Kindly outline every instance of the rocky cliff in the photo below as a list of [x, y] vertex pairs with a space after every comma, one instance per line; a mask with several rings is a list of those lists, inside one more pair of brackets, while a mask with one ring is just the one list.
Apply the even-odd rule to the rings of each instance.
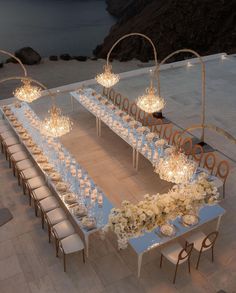
[[[107, 53], [115, 41], [124, 34], [132, 32], [140, 32], [145, 34], [153, 40], [158, 50], [158, 57], [160, 60], [175, 50], [183, 48], [191, 48], [203, 55], [221, 52], [225, 52], [229, 53], [236, 52], [236, 0], [138, 0], [107, 0], [107, 8], [110, 13], [118, 17], [117, 23], [111, 29], [109, 34], [104, 40], [103, 44], [99, 45], [94, 51], [95, 55], [100, 58], [105, 58]], [[143, 39], [139, 37], [131, 37], [121, 42], [113, 52], [112, 57], [124, 61], [136, 58], [142, 61], [146, 61], [153, 58], [151, 46]]]

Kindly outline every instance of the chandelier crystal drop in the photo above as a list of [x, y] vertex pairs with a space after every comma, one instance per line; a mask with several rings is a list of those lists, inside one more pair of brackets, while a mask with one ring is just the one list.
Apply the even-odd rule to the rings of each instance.
[[69, 117], [63, 116], [61, 112], [61, 109], [56, 107], [57, 106], [52, 106], [52, 107], [49, 111], [50, 116], [49, 117], [44, 119], [41, 124], [41, 131], [44, 135], [52, 137], [60, 137], [70, 132], [73, 124]]
[[150, 87], [147, 88], [145, 94], [137, 98], [137, 106], [144, 111], [148, 113], [152, 113], [161, 111], [164, 107], [165, 106], [165, 102], [163, 98], [161, 96], [154, 94], [156, 93], [156, 89], [152, 86], [152, 82], [150, 86]]
[[117, 83], [118, 83], [120, 78], [118, 74], [116, 74], [112, 73], [112, 66], [110, 65], [105, 65], [104, 68], [104, 72], [100, 74], [97, 75], [96, 78], [95, 78], [98, 83], [106, 88], [110, 88], [116, 84]]
[[166, 151], [163, 157], [159, 159], [159, 161], [155, 168], [155, 172], [158, 173], [161, 179], [171, 182], [176, 184], [187, 183], [191, 180], [197, 168], [197, 166], [195, 162], [191, 160], [188, 159], [186, 155], [178, 150], [174, 149], [170, 149], [172, 150]]
[[30, 103], [37, 99], [41, 97], [41, 93], [42, 91], [40, 87], [32, 85], [30, 80], [26, 79], [24, 80], [22, 80], [23, 85], [15, 90], [13, 94], [18, 100]]

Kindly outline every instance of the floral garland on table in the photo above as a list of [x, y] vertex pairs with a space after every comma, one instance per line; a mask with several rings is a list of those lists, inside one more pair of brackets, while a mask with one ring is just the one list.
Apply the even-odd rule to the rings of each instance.
[[207, 181], [206, 176], [202, 175], [195, 181], [189, 184], [177, 185], [173, 186], [169, 192], [164, 194], [149, 195], [145, 195], [143, 200], [137, 204], [133, 204], [128, 201], [123, 201], [120, 208], [113, 208], [109, 216], [109, 221], [104, 231], [112, 230], [117, 235], [118, 239], [118, 245], [119, 249], [123, 249], [127, 247], [129, 238], [141, 236], [145, 231], [149, 232], [158, 227], [172, 220], [176, 219], [176, 217], [191, 213], [198, 213], [199, 209], [205, 205], [216, 204], [219, 200], [219, 194], [216, 188], [212, 182]]

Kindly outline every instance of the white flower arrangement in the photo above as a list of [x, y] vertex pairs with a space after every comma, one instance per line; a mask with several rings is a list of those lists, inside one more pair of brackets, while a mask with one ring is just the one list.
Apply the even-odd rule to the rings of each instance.
[[202, 206], [217, 203], [219, 200], [219, 195], [217, 189], [212, 182], [207, 181], [206, 176], [199, 176], [197, 180], [189, 184], [175, 185], [167, 194], [145, 195], [143, 200], [137, 204], [133, 204], [128, 201], [123, 201], [120, 208], [113, 208], [109, 216], [109, 220], [108, 224], [105, 228], [106, 231], [111, 230], [117, 235], [119, 249], [123, 249], [127, 247], [129, 238], [141, 236], [145, 231], [149, 232], [158, 227], [174, 219], [179, 216], [182, 216], [186, 214], [197, 213]]

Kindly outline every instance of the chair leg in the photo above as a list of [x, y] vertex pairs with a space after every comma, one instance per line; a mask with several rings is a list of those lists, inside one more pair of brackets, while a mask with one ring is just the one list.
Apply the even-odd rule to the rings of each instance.
[[56, 257], [58, 257], [59, 247], [59, 241], [56, 237], [55, 239], [56, 251]]
[[44, 231], [44, 215], [41, 209], [41, 220], [42, 228]]
[[188, 257], [188, 269], [189, 273], [191, 273], [190, 264], [190, 257]]
[[48, 225], [48, 240], [50, 244], [51, 242], [51, 228], [49, 223]]
[[160, 268], [162, 268], [163, 256], [161, 253], [160, 264]]
[[84, 248], [82, 252], [83, 256], [83, 263], [85, 263], [85, 253]]
[[30, 207], [31, 205], [31, 194], [30, 190], [28, 190], [29, 202]]
[[178, 268], [178, 264], [177, 263], [175, 270], [174, 279], [173, 280], [173, 284], [175, 284], [177, 272]]
[[34, 198], [34, 206], [35, 212], [35, 216], [38, 217], [38, 209], [37, 202]]
[[63, 256], [64, 268], [64, 272], [66, 272], [66, 256], [64, 252], [63, 251]]
[[201, 252], [200, 250], [197, 262], [196, 269], [198, 269], [201, 256]]
[[211, 250], [212, 256], [212, 262], [214, 262], [214, 249], [213, 245]]

